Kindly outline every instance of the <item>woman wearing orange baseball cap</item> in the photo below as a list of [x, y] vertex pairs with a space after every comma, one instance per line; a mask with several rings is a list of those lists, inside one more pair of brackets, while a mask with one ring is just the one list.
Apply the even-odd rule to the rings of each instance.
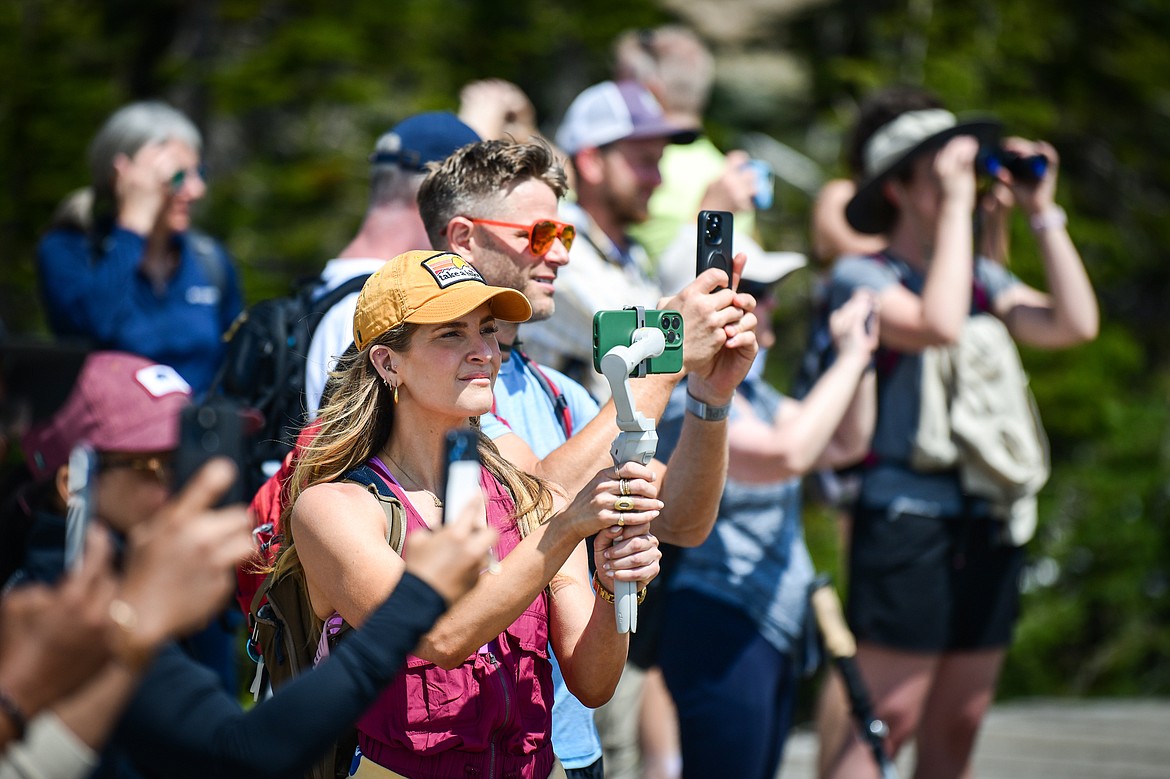
[[[552, 672], [548, 649], [555, 651], [570, 690], [590, 706], [608, 700], [624, 666], [629, 637], [616, 631], [611, 590], [591, 587], [583, 539], [597, 533], [593, 556], [603, 579], [647, 582], [658, 573], [657, 540], [647, 534], [626, 539], [615, 525], [646, 525], [661, 509], [649, 470], [634, 463], [603, 471], [571, 502], [503, 459], [488, 439], [478, 434], [482, 501], [474, 511], [499, 533], [499, 568], [486, 576], [420, 642], [405, 671], [358, 723], [360, 756], [356, 776], [463, 777], [471, 773], [540, 779], [563, 775], [551, 747]], [[524, 296], [514, 290], [488, 286], [470, 263], [451, 253], [415, 250], [394, 258], [368, 280], [358, 299], [354, 322], [354, 348], [339, 361], [330, 398], [319, 414], [320, 431], [300, 459], [291, 480], [285, 549], [276, 567], [303, 566], [312, 608], [323, 621], [337, 615], [356, 626], [393, 590], [410, 555], [412, 534], [428, 531], [443, 521], [444, 442], [448, 431], [478, 427], [478, 416], [493, 409], [493, 384], [501, 362], [495, 320], [525, 321], [532, 311]], [[350, 471], [363, 466], [372, 469], [406, 507], [408, 536], [401, 557], [387, 543], [386, 513], [362, 486], [337, 481]]]

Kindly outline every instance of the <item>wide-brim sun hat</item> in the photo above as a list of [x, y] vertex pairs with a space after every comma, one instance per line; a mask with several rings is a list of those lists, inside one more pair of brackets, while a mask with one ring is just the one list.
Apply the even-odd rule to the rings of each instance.
[[353, 322], [354, 343], [358, 349], [402, 323], [423, 324], [439, 324], [455, 320], [488, 303], [495, 318], [510, 322], [525, 322], [531, 317], [531, 306], [523, 294], [513, 289], [488, 285], [471, 263], [455, 253], [417, 250], [404, 253], [390, 260], [367, 280], [359, 294]]
[[921, 154], [938, 149], [954, 137], [967, 135], [976, 137], [981, 147], [992, 147], [998, 144], [1002, 129], [1001, 123], [992, 117], [975, 117], [959, 121], [954, 114], [944, 109], [926, 109], [904, 113], [874, 132], [864, 148], [865, 180], [845, 208], [846, 219], [852, 227], [862, 233], [879, 234], [890, 230], [896, 215], [896, 208], [884, 197], [883, 186], [889, 178], [902, 172]]

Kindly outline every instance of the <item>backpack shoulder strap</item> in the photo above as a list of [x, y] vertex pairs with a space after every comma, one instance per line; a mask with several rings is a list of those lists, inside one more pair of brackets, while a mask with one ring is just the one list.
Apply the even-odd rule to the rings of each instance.
[[401, 502], [393, 493], [388, 484], [368, 465], [363, 465], [346, 473], [342, 481], [354, 483], [364, 486], [378, 501], [386, 516], [387, 524], [386, 542], [401, 557], [406, 538], [407, 522], [405, 510]]
[[[317, 325], [327, 312], [343, 299], [351, 294], [359, 292], [371, 274], [359, 274], [324, 293], [306, 306], [306, 311], [310, 321], [309, 326], [311, 333]], [[318, 277], [309, 289], [310, 297], [322, 279]]]
[[567, 399], [561, 390], [541, 368], [538, 364], [529, 357], [519, 348], [521, 344], [517, 342], [513, 349], [513, 356], [519, 359], [521, 364], [531, 369], [538, 382], [552, 403], [560, 425], [567, 439], [572, 437], [573, 431], [572, 415]]

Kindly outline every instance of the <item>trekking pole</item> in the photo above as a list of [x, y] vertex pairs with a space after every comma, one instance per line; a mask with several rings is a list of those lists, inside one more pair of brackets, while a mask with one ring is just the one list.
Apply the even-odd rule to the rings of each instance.
[[[627, 462], [638, 462], [646, 466], [655, 455], [658, 439], [653, 418], [648, 418], [637, 411], [629, 384], [630, 374], [643, 365], [645, 360], [661, 355], [665, 348], [665, 339], [662, 331], [655, 327], [638, 326], [632, 333], [630, 346], [617, 345], [608, 350], [600, 361], [601, 371], [610, 385], [616, 411], [616, 421], [620, 432], [614, 440], [610, 451], [615, 467]], [[637, 597], [636, 582], [615, 580], [614, 587], [616, 624], [619, 633], [637, 632]]]
[[863, 739], [869, 747], [879, 768], [882, 779], [899, 779], [896, 767], [886, 751], [885, 740], [889, 732], [888, 725], [876, 716], [866, 687], [856, 663], [856, 641], [844, 618], [839, 597], [829, 575], [820, 575], [812, 584], [810, 590], [810, 600], [826, 650], [839, 670], [844, 681], [851, 708], [851, 712]]

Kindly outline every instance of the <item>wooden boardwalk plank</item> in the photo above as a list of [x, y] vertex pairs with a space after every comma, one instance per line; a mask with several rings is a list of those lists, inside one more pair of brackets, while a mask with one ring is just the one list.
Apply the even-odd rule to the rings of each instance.
[[[1043, 699], [1006, 702], [994, 706], [985, 722], [976, 749], [973, 779], [1167, 779], [1170, 775], [1170, 700], [1154, 699], [1065, 700]], [[814, 779], [816, 760], [816, 740], [813, 731], [801, 727], [789, 740], [779, 779]], [[909, 779], [913, 766], [912, 749], [897, 760], [902, 779]]]

